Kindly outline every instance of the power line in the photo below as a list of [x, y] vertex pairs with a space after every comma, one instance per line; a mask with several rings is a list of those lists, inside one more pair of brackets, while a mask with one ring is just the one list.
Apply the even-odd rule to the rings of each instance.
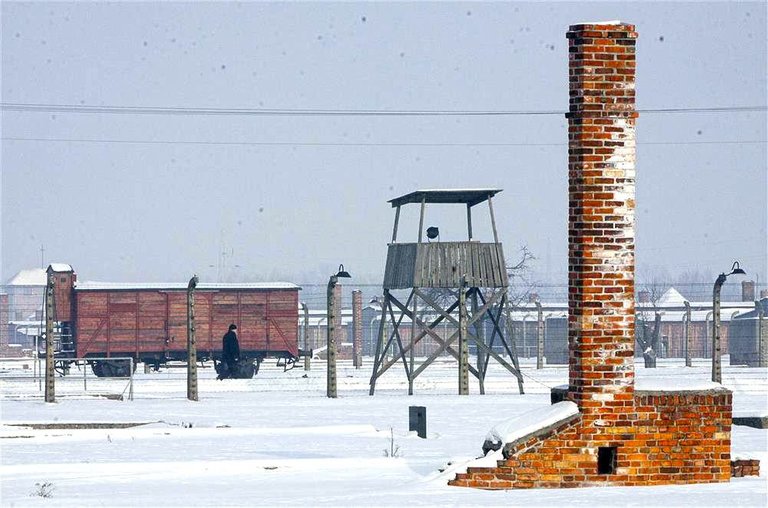
[[[23, 112], [113, 114], [172, 115], [197, 115], [201, 116], [214, 115], [249, 116], [413, 116], [421, 117], [452, 116], [529, 116], [564, 115], [566, 110], [406, 110], [354, 109], [311, 109], [273, 108], [220, 108], [117, 106], [110, 105], [98, 106], [67, 104], [22, 103], [10, 103], [2, 102], [0, 106], [1, 110]], [[745, 106], [658, 108], [639, 109], [638, 112], [649, 114], [741, 112], [766, 111], [768, 106]]]
[[[552, 143], [492, 143], [482, 142], [470, 143], [462, 142], [450, 143], [446, 142], [440, 143], [417, 142], [399, 143], [377, 142], [284, 142], [280, 141], [270, 142], [224, 141], [174, 140], [145, 140], [111, 139], [61, 138], [11, 137], [2, 137], [2, 141], [47, 142], [89, 143], [118, 144], [195, 145], [228, 146], [295, 146], [318, 147], [527, 147], [568, 146], [566, 142]], [[709, 140], [707, 141], [674, 141], [652, 142], [638, 142], [637, 145], [680, 145], [745, 144], [766, 144], [766, 140]]]

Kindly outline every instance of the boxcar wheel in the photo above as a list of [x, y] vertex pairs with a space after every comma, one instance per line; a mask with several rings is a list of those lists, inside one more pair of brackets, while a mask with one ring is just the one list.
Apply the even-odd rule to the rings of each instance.
[[[92, 364], [92, 369], [98, 377], [128, 377], [131, 375], [130, 366], [130, 360], [114, 360], [112, 361], [97, 361]], [[136, 369], [136, 363], [133, 361], [133, 373]]]
[[239, 368], [238, 377], [245, 379], [254, 377], [256, 370], [252, 361], [251, 360], [247, 360], [239, 363]]
[[102, 362], [96, 361], [95, 362], [91, 362], [91, 368], [94, 374], [98, 377], [104, 377], [105, 375], [103, 369], [103, 367]]

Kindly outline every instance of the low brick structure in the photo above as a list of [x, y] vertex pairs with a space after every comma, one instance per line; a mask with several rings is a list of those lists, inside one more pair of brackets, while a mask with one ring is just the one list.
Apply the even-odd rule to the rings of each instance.
[[569, 161], [569, 386], [553, 391], [553, 403], [576, 404], [579, 411], [559, 420], [503, 443], [502, 459], [495, 466], [472, 468], [450, 481], [450, 485], [494, 489], [545, 487], [553, 488], [616, 485], [623, 486], [723, 482], [731, 478], [730, 452], [732, 415], [732, 392], [718, 384], [706, 382], [660, 390], [636, 389], [634, 375], [635, 312], [634, 297], [635, 123], [635, 26], [628, 24], [610, 22], [573, 25], [568, 33], [570, 62]]
[[503, 450], [504, 459], [499, 461], [496, 467], [475, 467], [457, 476], [449, 485], [490, 489], [531, 488], [560, 488], [602, 485], [646, 485], [699, 483], [728, 481], [732, 474], [730, 458], [730, 422], [732, 395], [724, 388], [678, 392], [635, 391], [634, 414], [615, 417], [607, 414], [602, 422], [589, 422], [580, 414], [566, 419], [538, 432], [506, 444]]
[[751, 459], [739, 459], [731, 461], [731, 477], [758, 476], [760, 475], [759, 468], [759, 460]]

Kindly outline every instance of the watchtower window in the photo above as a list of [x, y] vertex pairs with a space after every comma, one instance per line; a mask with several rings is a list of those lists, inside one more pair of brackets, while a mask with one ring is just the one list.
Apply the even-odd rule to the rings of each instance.
[[598, 447], [598, 474], [614, 474], [616, 470], [617, 456], [617, 447]]

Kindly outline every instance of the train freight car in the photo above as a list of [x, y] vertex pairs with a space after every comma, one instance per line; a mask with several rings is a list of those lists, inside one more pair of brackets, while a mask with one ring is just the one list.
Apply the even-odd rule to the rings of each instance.
[[[54, 278], [57, 359], [65, 363], [67, 358], [89, 359], [94, 373], [99, 376], [120, 376], [128, 374], [128, 362], [108, 358], [131, 358], [158, 367], [170, 361], [187, 361], [187, 283], [78, 283], [76, 272], [68, 265], [54, 264], [47, 269]], [[199, 283], [195, 291], [195, 323], [198, 361], [221, 360], [222, 337], [230, 324], [236, 324], [245, 376], [252, 376], [265, 358], [275, 358], [289, 366], [303, 353], [298, 347], [298, 292], [301, 288], [293, 283]]]

